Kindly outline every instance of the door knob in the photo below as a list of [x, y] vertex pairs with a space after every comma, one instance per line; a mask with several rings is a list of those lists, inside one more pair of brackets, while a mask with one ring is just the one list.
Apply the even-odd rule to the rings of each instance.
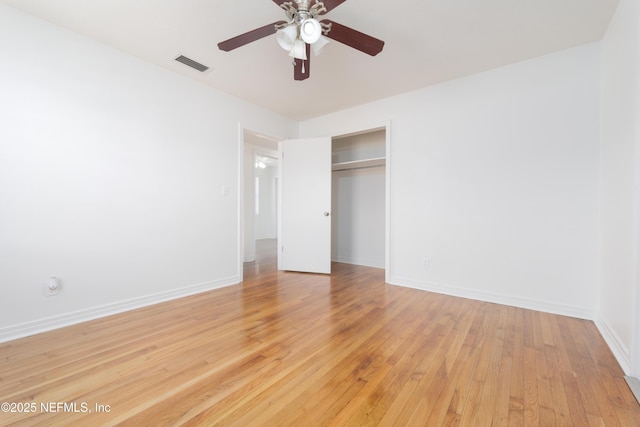
[[324, 216], [329, 216], [330, 214], [330, 212], [326, 211], [324, 212]]

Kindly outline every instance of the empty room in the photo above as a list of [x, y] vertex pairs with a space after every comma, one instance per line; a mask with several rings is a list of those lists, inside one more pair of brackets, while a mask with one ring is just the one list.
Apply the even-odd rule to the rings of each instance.
[[168, 0], [162, 1], [0, 0], [0, 426], [118, 425], [459, 426], [640, 426], [640, 0], [439, 1], [381, 0]]

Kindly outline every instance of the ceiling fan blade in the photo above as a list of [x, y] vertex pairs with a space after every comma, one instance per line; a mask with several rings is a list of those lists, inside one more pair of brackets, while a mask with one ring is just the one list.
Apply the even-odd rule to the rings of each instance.
[[294, 72], [294, 80], [300, 81], [306, 79], [310, 77], [310, 45], [306, 43], [306, 52], [307, 60], [295, 59]]
[[287, 2], [291, 2], [297, 9], [297, 3], [295, 1], [289, 0], [273, 0], [273, 2], [280, 6], [284, 3]]
[[374, 56], [381, 52], [384, 46], [384, 41], [378, 39], [353, 29], [330, 20], [323, 20], [322, 23], [331, 24], [331, 29], [326, 36], [327, 37], [370, 55]]
[[279, 24], [286, 24], [286, 21], [278, 21], [271, 24], [266, 25], [248, 32], [219, 43], [218, 44], [219, 49], [227, 52], [275, 33], [277, 32], [275, 26]]
[[[321, 13], [323, 14], [326, 13], [330, 11], [341, 4], [345, 2], [347, 0], [322, 0], [322, 3], [324, 3], [326, 10], [327, 8], [326, 12]], [[318, 0], [316, 0], [317, 4]], [[278, 0], [273, 0], [276, 1]]]

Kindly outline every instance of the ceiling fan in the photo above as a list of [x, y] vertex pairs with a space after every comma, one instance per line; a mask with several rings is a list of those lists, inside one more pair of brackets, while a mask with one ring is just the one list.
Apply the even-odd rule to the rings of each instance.
[[281, 47], [289, 52], [290, 56], [294, 58], [294, 80], [304, 80], [309, 77], [310, 57], [311, 49], [316, 57], [328, 42], [327, 38], [337, 41], [367, 54], [374, 56], [381, 52], [385, 42], [328, 19], [318, 20], [318, 16], [325, 14], [346, 1], [347, 0], [297, 0], [293, 1], [279, 0], [272, 0], [284, 10], [287, 16], [287, 21], [278, 21], [253, 30], [219, 43], [218, 48], [224, 51], [230, 51], [277, 32], [277, 40]]

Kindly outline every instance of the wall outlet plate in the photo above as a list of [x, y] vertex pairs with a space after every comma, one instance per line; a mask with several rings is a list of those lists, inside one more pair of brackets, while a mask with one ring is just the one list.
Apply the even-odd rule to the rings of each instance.
[[56, 277], [51, 277], [45, 281], [43, 288], [43, 295], [46, 296], [52, 296], [56, 295], [60, 292], [61, 284], [60, 280]]

